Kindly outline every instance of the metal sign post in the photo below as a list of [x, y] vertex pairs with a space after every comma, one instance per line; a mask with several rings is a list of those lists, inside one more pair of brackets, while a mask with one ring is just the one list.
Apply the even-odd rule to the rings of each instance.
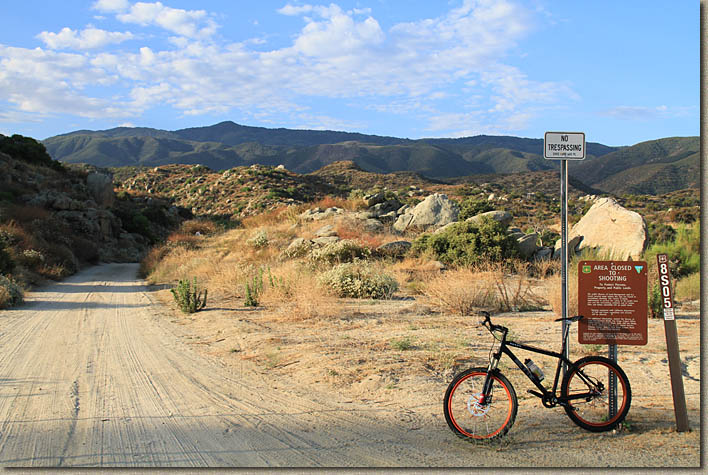
[[[561, 160], [560, 182], [561, 234], [561, 317], [565, 319], [568, 315], [567, 267], [569, 262], [567, 240], [567, 214], [568, 160], [582, 160], [586, 157], [585, 146], [585, 134], [581, 132], [545, 132], [544, 137], [544, 159]], [[563, 355], [567, 359], [569, 353], [567, 331], [568, 321], [562, 320], [562, 334], [566, 339], [562, 342], [564, 350]], [[563, 375], [567, 373], [567, 365], [563, 363]]]
[[658, 254], [657, 258], [659, 270], [659, 280], [662, 298], [662, 302], [667, 349], [669, 364], [670, 376], [677, 430], [679, 432], [689, 431], [689, 427], [681, 369], [677, 331], [671, 290], [668, 263], [668, 256], [665, 254]]
[[[562, 261], [561, 270], [561, 318], [568, 318], [568, 295], [567, 270], [569, 258], [568, 254], [567, 223], [567, 187], [568, 181], [567, 164], [567, 160], [561, 160], [561, 257]], [[563, 355], [566, 359], [569, 357], [568, 338], [566, 331], [569, 324], [566, 320], [562, 320], [562, 335], [566, 335], [566, 339], [563, 343]], [[565, 375], [567, 371], [567, 365], [564, 361], [563, 366], [563, 374]]]
[[[609, 386], [608, 393], [609, 399], [608, 418], [611, 419], [617, 414], [617, 377], [614, 371], [609, 371], [610, 376], [609, 381]], [[614, 362], [617, 362], [617, 344], [612, 344], [608, 346], [608, 358]]]
[[[648, 340], [647, 303], [647, 284], [648, 268], [645, 261], [583, 261], [578, 262], [578, 312], [586, 317], [578, 323], [578, 341], [582, 344], [608, 344], [608, 359], [616, 363], [618, 345], [646, 345]], [[608, 388], [609, 403], [608, 408], [608, 417], [612, 419], [617, 413], [617, 377], [611, 370]]]

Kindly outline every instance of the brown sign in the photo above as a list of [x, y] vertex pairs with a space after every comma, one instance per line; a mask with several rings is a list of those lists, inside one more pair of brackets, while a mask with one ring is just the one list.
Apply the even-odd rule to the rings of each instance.
[[647, 263], [638, 261], [580, 261], [578, 265], [578, 313], [586, 318], [579, 321], [578, 334], [578, 341], [582, 344], [633, 345], [647, 345]]

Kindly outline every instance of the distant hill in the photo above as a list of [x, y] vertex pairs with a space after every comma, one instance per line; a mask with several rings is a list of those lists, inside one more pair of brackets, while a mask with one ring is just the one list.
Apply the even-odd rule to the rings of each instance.
[[[509, 174], [558, 169], [558, 161], [544, 160], [542, 156], [543, 139], [483, 135], [453, 139], [409, 139], [333, 131], [278, 129], [244, 126], [229, 121], [210, 126], [168, 131], [159, 129], [122, 127], [101, 131], [82, 130], [49, 138], [43, 142], [53, 159], [69, 163], [87, 163], [102, 167], [143, 166], [151, 167], [170, 164], [202, 164], [214, 170], [222, 170], [255, 164], [275, 166], [282, 164], [289, 170], [305, 175], [339, 161], [352, 161], [365, 171], [385, 174], [404, 171], [417, 173], [428, 178], [447, 180], [458, 177], [483, 174]], [[615, 192], [662, 192], [693, 185], [692, 179], [697, 165], [697, 148], [682, 141], [691, 139], [697, 144], [698, 138], [659, 139], [660, 147], [651, 147], [640, 144], [630, 147], [613, 147], [591, 142], [587, 144], [588, 159], [572, 165], [570, 173], [585, 184], [597, 189]], [[629, 171], [638, 167], [638, 174]]]
[[672, 137], [644, 142], [617, 150], [583, 163], [578, 163], [569, 168], [569, 174], [589, 185], [600, 190], [616, 194], [624, 193], [657, 195], [688, 188], [698, 188], [700, 184], [700, 161], [699, 157], [700, 143], [699, 137]]

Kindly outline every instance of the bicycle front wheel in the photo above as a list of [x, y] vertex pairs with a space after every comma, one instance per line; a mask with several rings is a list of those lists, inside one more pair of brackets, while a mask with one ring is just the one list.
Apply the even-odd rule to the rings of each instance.
[[[631, 388], [627, 377], [622, 369], [614, 362], [607, 358], [599, 356], [589, 356], [576, 361], [568, 370], [561, 387], [561, 397], [568, 400], [565, 410], [570, 419], [580, 427], [593, 432], [609, 431], [621, 423], [628, 413], [631, 402]], [[616, 378], [616, 411], [614, 415], [610, 415], [610, 382], [612, 378]]]
[[444, 404], [444, 413], [448, 425], [457, 436], [468, 441], [483, 441], [497, 439], [506, 434], [513, 424], [517, 413], [518, 404], [515, 390], [509, 381], [500, 373], [496, 371], [490, 374], [492, 384], [490, 394], [484, 398], [482, 392], [487, 374], [487, 368], [471, 368], [457, 375], [449, 385], [445, 395]]

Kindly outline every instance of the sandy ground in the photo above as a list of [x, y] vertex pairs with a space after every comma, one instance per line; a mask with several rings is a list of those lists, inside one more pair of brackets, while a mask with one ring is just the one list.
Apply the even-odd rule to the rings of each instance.
[[[243, 307], [241, 302], [212, 301], [204, 311], [188, 316], [174, 309], [169, 291], [145, 287], [135, 276], [137, 265], [113, 264], [90, 268], [66, 280], [31, 293], [23, 307], [0, 312], [0, 467], [386, 467], [700, 467], [700, 322], [697, 312], [677, 319], [691, 432], [676, 433], [662, 320], [649, 321], [649, 345], [620, 347], [619, 362], [629, 376], [633, 393], [632, 407], [623, 431], [593, 435], [572, 424], [561, 408], [546, 409], [525, 390], [530, 386], [517, 369], [501, 367], [515, 386], [521, 406], [514, 427], [501, 443], [474, 446], [458, 439], [449, 431], [442, 414], [442, 396], [454, 373], [466, 367], [486, 364], [492, 337], [475, 325], [474, 319], [437, 314], [423, 303], [409, 298], [387, 302], [347, 301], [330, 318], [306, 319]], [[549, 312], [499, 315], [493, 321], [510, 326], [521, 341], [554, 348], [560, 344], [560, 328]], [[571, 358], [607, 350], [573, 344]], [[534, 357], [549, 375], [551, 363]]]

